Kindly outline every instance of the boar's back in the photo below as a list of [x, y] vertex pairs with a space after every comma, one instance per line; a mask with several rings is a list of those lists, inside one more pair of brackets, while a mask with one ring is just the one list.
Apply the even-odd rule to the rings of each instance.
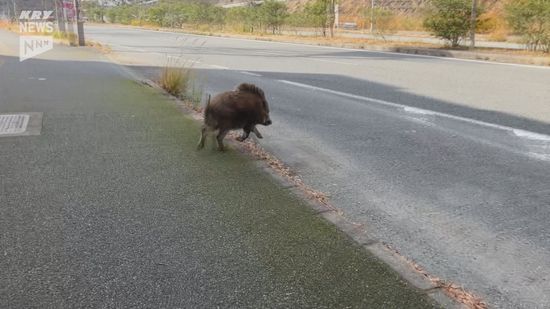
[[230, 91], [219, 94], [213, 98], [206, 108], [205, 113], [205, 123], [210, 126], [216, 128], [222, 128], [233, 129], [242, 128], [246, 125], [251, 124], [263, 123], [262, 115], [269, 112], [263, 91], [254, 85], [246, 84], [242, 84], [234, 91]]

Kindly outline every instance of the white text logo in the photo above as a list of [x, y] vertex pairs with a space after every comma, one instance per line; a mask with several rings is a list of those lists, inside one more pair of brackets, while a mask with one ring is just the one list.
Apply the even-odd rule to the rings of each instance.
[[20, 62], [43, 53], [53, 48], [53, 39], [52, 35], [54, 31], [53, 16], [53, 11], [40, 11], [22, 10], [19, 19], [19, 30], [21, 34], [20, 41]]

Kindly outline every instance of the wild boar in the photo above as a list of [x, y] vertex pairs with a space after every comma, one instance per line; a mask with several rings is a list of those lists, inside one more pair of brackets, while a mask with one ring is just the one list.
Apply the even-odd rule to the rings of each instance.
[[237, 140], [242, 141], [248, 138], [251, 131], [259, 138], [263, 138], [255, 126], [258, 124], [268, 126], [272, 124], [269, 114], [269, 106], [262, 89], [252, 84], [242, 83], [234, 90], [221, 93], [209, 100], [204, 112], [204, 124], [201, 130], [201, 137], [198, 146], [199, 150], [204, 148], [205, 141], [208, 131], [217, 131], [216, 137], [219, 151], [224, 151], [223, 139], [230, 130], [243, 129], [243, 133]]

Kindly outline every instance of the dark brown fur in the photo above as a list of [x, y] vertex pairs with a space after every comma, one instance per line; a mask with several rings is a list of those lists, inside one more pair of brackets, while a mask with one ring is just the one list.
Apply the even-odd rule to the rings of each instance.
[[256, 124], [270, 125], [271, 121], [269, 115], [269, 107], [263, 91], [255, 85], [243, 83], [238, 86], [236, 90], [220, 93], [209, 101], [205, 109], [204, 118], [204, 124], [202, 128], [201, 137], [198, 146], [198, 150], [204, 147], [207, 131], [218, 131], [217, 136], [217, 141], [219, 150], [224, 150], [223, 140], [228, 131], [236, 129], [243, 129], [243, 135], [237, 139], [243, 142], [249, 135], [253, 131], [258, 138], [262, 138], [262, 136], [256, 128]]

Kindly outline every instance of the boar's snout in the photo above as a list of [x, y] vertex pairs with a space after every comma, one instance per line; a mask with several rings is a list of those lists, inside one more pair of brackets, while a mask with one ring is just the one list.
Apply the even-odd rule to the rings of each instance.
[[268, 110], [263, 113], [263, 122], [261, 124], [265, 126], [268, 126], [272, 124], [272, 122], [270, 118], [269, 112]]

